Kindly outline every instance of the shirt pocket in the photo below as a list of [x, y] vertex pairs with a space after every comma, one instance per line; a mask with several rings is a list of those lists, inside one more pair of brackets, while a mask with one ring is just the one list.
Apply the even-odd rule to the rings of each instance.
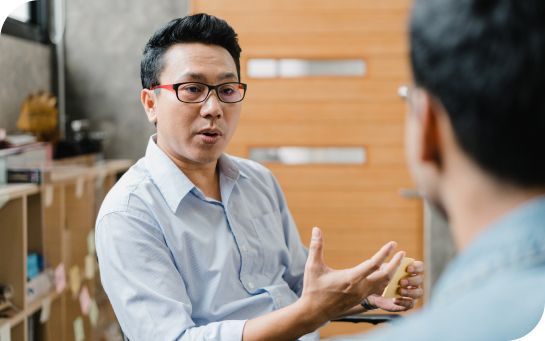
[[276, 277], [282, 274], [287, 266], [286, 262], [289, 254], [286, 244], [281, 216], [279, 212], [275, 211], [256, 217], [252, 218], [252, 223], [258, 236], [259, 241], [263, 255], [264, 262], [263, 265], [263, 273], [269, 277]]

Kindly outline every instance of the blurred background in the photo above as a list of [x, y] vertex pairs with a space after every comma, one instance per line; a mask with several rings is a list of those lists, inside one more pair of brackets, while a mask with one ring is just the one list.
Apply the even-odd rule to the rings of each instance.
[[[227, 152], [261, 162], [271, 169], [282, 186], [304, 242], [308, 245], [312, 226], [321, 226], [325, 235], [325, 262], [335, 268], [354, 266], [389, 240], [396, 240], [409, 257], [426, 260], [426, 298], [432, 293], [433, 284], [454, 251], [446, 222], [422, 202], [411, 180], [405, 161], [403, 148], [405, 104], [398, 96], [398, 87], [411, 82], [406, 39], [410, 0], [273, 0], [252, 1], [196, 0], [118, 1], [36, 0], [17, 6], [3, 24], [0, 40], [0, 184], [0, 249], [0, 285], [11, 289], [11, 301], [18, 309], [0, 321], [0, 329], [8, 329], [13, 340], [51, 339], [55, 340], [118, 339], [117, 324], [93, 269], [94, 246], [89, 244], [97, 208], [105, 192], [131, 163], [142, 157], [149, 137], [155, 130], [148, 122], [139, 100], [140, 85], [139, 68], [142, 50], [150, 35], [169, 20], [192, 13], [207, 12], [227, 20], [238, 33], [242, 52], [241, 64], [242, 80], [248, 84], [240, 124]], [[49, 269], [53, 284], [40, 299], [29, 299], [31, 264], [36, 259], [39, 274]], [[333, 323], [323, 327], [322, 337], [368, 330], [370, 325]], [[65, 277], [67, 289], [59, 288], [59, 277]], [[31, 181], [36, 173], [40, 181]], [[12, 232], [17, 225], [21, 232]]]

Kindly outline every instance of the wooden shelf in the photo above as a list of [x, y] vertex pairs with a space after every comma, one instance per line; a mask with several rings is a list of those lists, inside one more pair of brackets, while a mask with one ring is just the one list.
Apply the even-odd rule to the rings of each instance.
[[24, 309], [22, 309], [12, 317], [8, 319], [4, 318], [0, 318], [0, 328], [4, 326], [5, 324], [9, 324], [12, 328], [23, 321], [26, 318], [32, 315], [42, 308], [43, 303], [48, 299], [52, 302], [60, 297], [60, 294], [53, 290], [49, 293], [42, 296], [30, 304]]
[[[82, 314], [79, 297], [80, 291], [74, 296], [69, 288], [71, 270], [77, 268], [80, 274], [81, 287], [87, 287], [91, 301], [97, 294], [102, 298], [102, 290], [97, 270], [94, 275], [87, 279], [84, 270], [89, 259], [97, 260], [94, 251], [88, 249], [88, 239], [93, 237], [96, 215], [104, 196], [118, 179], [119, 174], [127, 170], [133, 163], [128, 160], [107, 160], [90, 167], [90, 157], [80, 157], [72, 165], [70, 160], [63, 160], [44, 169], [44, 181], [41, 185], [29, 184], [10, 184], [0, 186], [0, 283], [10, 285], [13, 289], [12, 303], [21, 310], [9, 319], [0, 319], [0, 329], [9, 325], [12, 341], [25, 341], [31, 335], [39, 333], [38, 337], [43, 340], [70, 341], [75, 340], [74, 321], [81, 318], [86, 339], [102, 339], [100, 328], [92, 325], [89, 316]], [[37, 253], [42, 255], [45, 267], [54, 269], [62, 265], [65, 271], [67, 288], [60, 295], [53, 291], [31, 302], [28, 297], [27, 268], [28, 253]], [[38, 328], [35, 315], [42, 307], [46, 300], [51, 300], [50, 315], [48, 320]], [[116, 322], [107, 300], [98, 305], [102, 321], [107, 317], [109, 323]]]
[[0, 203], [2, 200], [2, 198], [7, 201], [17, 198], [33, 194], [38, 193], [40, 189], [37, 185], [31, 184], [8, 184], [4, 185], [0, 185]]

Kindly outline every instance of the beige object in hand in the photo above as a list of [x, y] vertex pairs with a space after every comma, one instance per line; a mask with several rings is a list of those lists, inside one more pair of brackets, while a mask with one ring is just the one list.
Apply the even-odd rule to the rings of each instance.
[[396, 271], [392, 279], [388, 285], [383, 292], [382, 296], [386, 298], [391, 298], [400, 297], [402, 296], [398, 294], [397, 290], [399, 287], [399, 281], [403, 278], [407, 276], [408, 274], [406, 270], [409, 265], [415, 260], [409, 257], [404, 257], [402, 260], [400, 265]]

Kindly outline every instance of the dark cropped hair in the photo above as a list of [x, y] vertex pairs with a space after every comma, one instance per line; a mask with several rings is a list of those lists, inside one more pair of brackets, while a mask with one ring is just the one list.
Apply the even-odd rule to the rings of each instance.
[[499, 180], [523, 187], [545, 186], [545, 0], [416, 0], [412, 11], [410, 23], [410, 55], [415, 83], [426, 90], [443, 104], [448, 114], [457, 140], [463, 150], [479, 167]]
[[232, 57], [236, 65], [238, 77], [240, 81], [240, 57], [241, 49], [238, 43], [237, 34], [227, 22], [221, 19], [211, 15], [201, 13], [180, 18], [171, 21], [154, 33], [145, 46], [141, 63], [141, 80], [143, 88], [148, 89], [159, 84], [159, 77], [164, 67], [163, 61], [163, 57], [168, 48], [177, 43], [193, 43], [197, 42], [212, 45], [217, 45], [226, 49]]

